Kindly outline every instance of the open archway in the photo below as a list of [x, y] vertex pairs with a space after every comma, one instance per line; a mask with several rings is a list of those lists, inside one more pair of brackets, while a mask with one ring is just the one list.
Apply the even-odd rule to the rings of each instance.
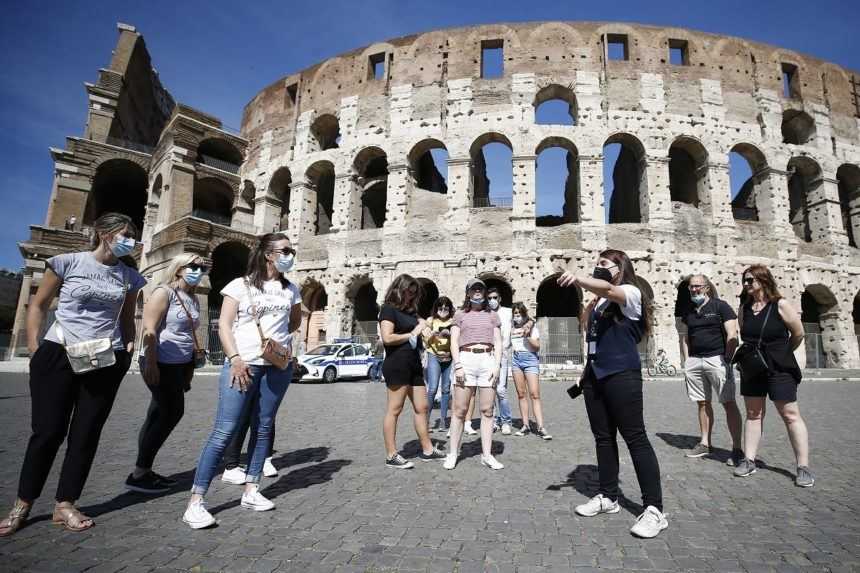
[[479, 276], [486, 285], [488, 290], [492, 288], [498, 289], [501, 300], [501, 306], [510, 308], [513, 303], [513, 290], [511, 285], [506, 279], [490, 274], [483, 274]]
[[731, 148], [729, 155], [730, 182], [732, 194], [732, 212], [734, 220], [759, 221], [759, 200], [765, 188], [768, 178], [768, 168], [766, 160], [763, 154], [756, 146], [746, 143], [740, 143]]
[[242, 154], [237, 147], [225, 139], [217, 138], [209, 138], [200, 142], [197, 149], [196, 161], [202, 164], [235, 174], [238, 173], [242, 162]]
[[830, 368], [839, 366], [839, 357], [833, 336], [838, 330], [837, 300], [828, 287], [820, 284], [814, 284], [806, 287], [801, 296], [801, 319], [805, 336], [804, 341], [807, 368]]
[[100, 164], [96, 170], [84, 215], [84, 225], [92, 225], [98, 217], [108, 212], [116, 212], [124, 214], [130, 217], [139, 230], [143, 229], [147, 200], [148, 178], [146, 171], [138, 164], [125, 159], [111, 159]]
[[847, 234], [850, 247], [857, 247], [857, 241], [860, 235], [860, 166], [852, 164], [842, 164], [837, 171], [837, 177], [839, 197], [843, 226]]
[[669, 151], [669, 184], [671, 201], [688, 204], [698, 208], [708, 195], [708, 154], [700, 142], [688, 137], [679, 137], [671, 145]]
[[320, 150], [334, 149], [339, 147], [341, 137], [338, 118], [334, 115], [330, 114], [324, 114], [317, 117], [312, 124], [310, 130], [316, 150]]
[[604, 204], [609, 206], [606, 212], [606, 222], [610, 224], [621, 223], [643, 223], [643, 204], [647, 204], [647, 192], [646, 159], [644, 146], [636, 137], [625, 133], [618, 133], [610, 137], [604, 144]]
[[783, 143], [789, 144], [802, 145], [810, 142], [816, 135], [816, 128], [814, 119], [807, 113], [800, 110], [788, 109], [783, 112], [781, 128]]
[[232, 211], [234, 200], [234, 191], [226, 182], [214, 177], [205, 177], [201, 178], [195, 178], [193, 192], [192, 216], [222, 225], [229, 226], [232, 220]]
[[379, 309], [377, 302], [378, 293], [374, 286], [372, 281], [368, 279], [352, 286], [347, 293], [347, 297], [352, 304], [353, 316], [351, 331], [355, 341], [362, 343], [371, 343], [377, 338], [377, 328]]
[[312, 279], [308, 279], [301, 288], [303, 321], [302, 330], [305, 353], [306, 352], [325, 342], [327, 338], [326, 325], [326, 309], [328, 305], [328, 295], [323, 285]]
[[535, 123], [542, 125], [576, 125], [578, 112], [575, 95], [570, 88], [556, 84], [552, 84], [541, 89], [536, 95], [534, 103], [535, 111]]
[[306, 173], [306, 177], [311, 193], [311, 202], [314, 212], [313, 218], [315, 234], [320, 235], [330, 233], [333, 220], [334, 194], [334, 179], [335, 175], [333, 163], [326, 161], [318, 161], [309, 167]]
[[790, 175], [788, 180], [789, 202], [789, 218], [796, 236], [806, 242], [811, 242], [816, 235], [821, 233], [820, 224], [813, 225], [811, 214], [812, 195], [817, 192], [822, 183], [821, 169], [815, 161], [807, 157], [793, 157], [788, 164], [788, 171]]
[[511, 207], [513, 192], [513, 165], [512, 161], [513, 149], [511, 142], [502, 134], [491, 132], [477, 138], [470, 148], [473, 202], [473, 207]]
[[368, 147], [359, 152], [354, 162], [353, 167], [356, 174], [361, 198], [361, 219], [360, 224], [362, 229], [374, 229], [383, 227], [386, 219], [387, 205], [388, 162], [385, 152], [377, 147]]
[[552, 137], [544, 140], [536, 149], [537, 160], [536, 177], [536, 225], [546, 227], [579, 222], [580, 183], [578, 151], [574, 144], [565, 138]]
[[448, 189], [447, 182], [447, 162], [449, 155], [446, 147], [442, 142], [432, 138], [423, 140], [414, 146], [408, 156], [409, 166], [416, 189], [435, 193], [446, 194]]
[[276, 227], [271, 231], [283, 231], [289, 229], [289, 224], [290, 202], [292, 178], [290, 171], [287, 167], [281, 167], [275, 172], [270, 181], [268, 192], [269, 196], [277, 200], [278, 212], [277, 211]]
[[559, 365], [572, 364], [581, 364], [583, 360], [582, 334], [580, 324], [580, 317], [582, 310], [582, 291], [578, 287], [574, 288], [560, 287], [557, 282], [560, 273], [556, 273], [542, 280], [536, 294], [537, 307], [536, 312], [541, 338], [541, 359], [543, 363]]
[[221, 290], [232, 280], [242, 276], [246, 273], [250, 251], [249, 247], [239, 242], [230, 241], [219, 244], [212, 252], [212, 266], [209, 276], [211, 287], [208, 300], [210, 309], [216, 309], [215, 317], [220, 311], [222, 299]]

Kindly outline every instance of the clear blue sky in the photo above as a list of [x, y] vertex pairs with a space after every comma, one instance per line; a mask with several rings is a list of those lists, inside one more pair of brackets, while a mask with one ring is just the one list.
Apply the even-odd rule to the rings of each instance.
[[47, 147], [63, 147], [65, 135], [82, 135], [87, 107], [83, 81], [96, 82], [98, 69], [107, 65], [117, 37], [116, 21], [135, 25], [143, 34], [162, 81], [176, 99], [220, 117], [227, 126], [239, 127], [243, 107], [258, 90], [280, 77], [330, 57], [379, 40], [440, 28], [504, 21], [553, 20], [603, 20], [679, 26], [767, 42], [816, 56], [860, 71], [860, 2], [838, 2], [833, 0], [764, 2], [606, 2], [474, 0], [467, 2], [399, 0], [391, 1], [264, 2], [188, 1], [122, 2], [31, 1], [7, 3], [0, 21], [0, 234], [0, 267], [19, 268], [23, 263], [15, 244], [29, 236], [29, 224], [43, 222], [52, 183], [52, 163]]

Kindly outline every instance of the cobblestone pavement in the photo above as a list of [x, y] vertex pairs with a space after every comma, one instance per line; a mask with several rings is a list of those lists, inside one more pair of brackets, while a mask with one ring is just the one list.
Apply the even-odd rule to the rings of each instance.
[[[576, 517], [572, 508], [594, 493], [596, 481], [595, 455], [582, 400], [569, 401], [560, 382], [543, 385], [547, 424], [555, 439], [546, 443], [535, 437], [494, 436], [494, 451], [507, 468], [496, 473], [480, 466], [478, 440], [467, 440], [459, 467], [447, 473], [439, 463], [420, 463], [411, 471], [389, 470], [383, 464], [381, 421], [385, 398], [383, 385], [345, 382], [332, 385], [293, 384], [279, 413], [275, 461], [281, 476], [263, 481], [264, 493], [278, 505], [275, 511], [256, 513], [239, 507], [240, 488], [216, 481], [206, 501], [220, 526], [193, 532], [180, 521], [198, 454], [211, 427], [216, 403], [215, 377], [200, 377], [187, 397], [186, 416], [157, 459], [157, 471], [183, 482], [175, 491], [154, 498], [124, 492], [122, 485], [136, 454], [136, 438], [149, 396], [139, 376], [128, 376], [103, 434], [98, 456], [80, 506], [98, 522], [93, 530], [78, 534], [65, 532], [49, 523], [57, 466], [28, 526], [0, 543], [0, 571], [174, 572], [179, 571], [519, 571], [524, 572], [610, 569], [629, 571], [860, 571], [860, 495], [857, 490], [860, 384], [812, 381], [801, 386], [800, 402], [811, 432], [813, 469], [819, 481], [812, 490], [793, 486], [794, 463], [783, 425], [774, 411], [769, 410], [761, 456], [767, 466], [748, 479], [734, 478], [723, 461], [729, 452], [719, 449], [714, 459], [686, 460], [682, 451], [695, 443], [695, 412], [680, 382], [658, 381], [646, 383], [646, 424], [660, 460], [670, 528], [654, 540], [638, 540], [627, 532], [639, 510], [640, 494], [626, 448], [621, 447], [621, 479], [627, 500], [619, 514], [589, 518]], [[29, 425], [29, 400], [25, 376], [8, 374], [0, 377], [0, 494], [4, 514], [12, 502]], [[418, 452], [409, 412], [401, 418], [398, 441], [409, 458]], [[718, 412], [714, 444], [728, 446], [723, 414]]]

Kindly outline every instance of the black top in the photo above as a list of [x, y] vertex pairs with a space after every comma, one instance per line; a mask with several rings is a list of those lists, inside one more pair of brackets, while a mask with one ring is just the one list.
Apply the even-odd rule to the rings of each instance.
[[777, 372], [784, 372], [792, 374], [798, 382], [801, 378], [801, 372], [790, 346], [790, 332], [779, 312], [778, 301], [768, 303], [757, 315], [753, 312], [751, 303], [744, 305], [741, 310], [742, 317], [741, 332], [741, 337], [744, 344], [756, 344], [760, 342], [769, 365], [771, 369]]
[[724, 322], [738, 318], [733, 309], [723, 300], [716, 298], [710, 298], [707, 302], [696, 309], [690, 310], [686, 315], [682, 317], [682, 321], [687, 325], [688, 351], [689, 356], [704, 358], [725, 355], [726, 351], [726, 338], [724, 330]]
[[[411, 347], [408, 341], [398, 345], [385, 345], [385, 363], [390, 366], [403, 367], [412, 367], [416, 361], [420, 365], [420, 358], [419, 351], [421, 342], [419, 337], [419, 345], [415, 350]], [[418, 319], [416, 315], [406, 313], [398, 309], [391, 305], [386, 304], [382, 306], [379, 316], [379, 322], [384, 320], [394, 323], [394, 334], [406, 334], [414, 330], [418, 323]]]

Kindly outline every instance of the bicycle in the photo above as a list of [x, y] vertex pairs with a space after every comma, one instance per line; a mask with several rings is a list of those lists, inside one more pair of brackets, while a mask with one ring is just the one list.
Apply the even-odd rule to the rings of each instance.
[[655, 361], [652, 365], [647, 367], [647, 372], [649, 376], [657, 376], [659, 373], [667, 376], [675, 376], [677, 373], [677, 369], [674, 365], [670, 364], [668, 358], [662, 349], [658, 351]]

